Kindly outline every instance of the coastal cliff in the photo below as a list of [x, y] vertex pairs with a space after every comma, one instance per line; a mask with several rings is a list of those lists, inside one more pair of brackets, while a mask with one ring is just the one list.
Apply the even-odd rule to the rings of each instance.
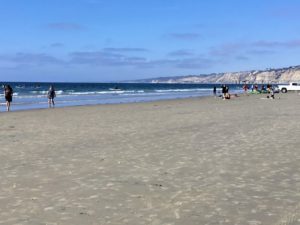
[[137, 82], [150, 83], [203, 83], [201, 84], [208, 83], [230, 83], [234, 84], [243, 83], [284, 83], [295, 82], [300, 81], [300, 66], [295, 66], [291, 67], [275, 69], [271, 69], [251, 71], [234, 72], [206, 74], [169, 77], [163, 77], [140, 80], [135, 81]]

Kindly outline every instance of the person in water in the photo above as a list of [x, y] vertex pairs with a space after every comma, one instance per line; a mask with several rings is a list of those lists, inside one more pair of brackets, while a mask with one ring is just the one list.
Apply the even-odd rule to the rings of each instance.
[[48, 93], [48, 100], [49, 108], [54, 107], [55, 105], [54, 99], [56, 96], [55, 90], [52, 84], [49, 88]]
[[4, 94], [6, 102], [7, 111], [10, 111], [11, 101], [12, 103], [13, 90], [10, 85], [5, 85], [4, 88]]

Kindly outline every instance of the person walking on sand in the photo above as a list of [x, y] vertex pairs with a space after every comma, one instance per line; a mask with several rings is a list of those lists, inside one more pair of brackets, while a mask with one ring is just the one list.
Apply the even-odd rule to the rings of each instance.
[[270, 95], [271, 99], [275, 99], [275, 94], [273, 93], [275, 93], [273, 88], [271, 88], [270, 91]]
[[5, 85], [4, 88], [4, 94], [6, 102], [7, 111], [10, 111], [11, 101], [12, 103], [13, 90], [10, 85]]
[[55, 90], [52, 84], [49, 88], [48, 93], [48, 100], [49, 108], [53, 107], [55, 106], [54, 99], [56, 96]]

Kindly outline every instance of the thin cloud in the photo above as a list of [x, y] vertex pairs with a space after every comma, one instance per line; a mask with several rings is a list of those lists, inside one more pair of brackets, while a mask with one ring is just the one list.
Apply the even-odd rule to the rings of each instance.
[[247, 54], [258, 55], [269, 55], [277, 53], [275, 52], [277, 51], [269, 50], [250, 50], [246, 52]]
[[225, 43], [219, 46], [211, 47], [208, 53], [208, 55], [212, 56], [213, 57], [224, 57], [222, 58], [233, 56], [237, 57], [239, 54], [266, 55], [275, 54], [277, 49], [290, 49], [299, 48], [300, 46], [300, 38], [299, 40], [295, 39], [297, 40], [281, 41], [272, 41], [262, 40], [251, 42], [243, 42], [229, 43]]
[[70, 63], [75, 64], [81, 64], [96, 65], [111, 64], [108, 62], [113, 62], [120, 61], [123, 56], [119, 54], [115, 54], [102, 52], [98, 51], [96, 52], [92, 52], [88, 51], [90, 52], [74, 52], [70, 54], [70, 55], [71, 58]]
[[241, 56], [238, 56], [234, 59], [241, 61], [247, 61], [251, 59], [249, 57], [240, 55]]
[[135, 63], [143, 63], [147, 61], [147, 59], [143, 57], [129, 57], [127, 58], [128, 62]]
[[52, 56], [45, 54], [41, 54], [23, 53], [18, 53], [11, 59], [14, 61], [20, 63], [30, 63], [39, 65], [42, 64], [59, 64], [63, 63], [63, 61]]
[[103, 51], [110, 52], [148, 52], [148, 50], [143, 48], [104, 48]]
[[211, 67], [215, 62], [211, 60], [206, 58], [199, 57], [180, 59], [170, 59], [166, 58], [154, 60], [151, 60], [144, 57], [133, 56], [129, 56], [113, 52], [96, 51], [92, 52], [88, 51], [84, 51], [80, 52], [74, 52], [70, 53], [67, 60], [63, 60], [47, 54], [41, 53], [36, 54], [34, 53], [19, 53], [7, 55], [0, 55], [0, 67], [3, 68], [27, 68], [43, 66], [63, 66], [61, 67], [69, 66], [92, 66], [97, 67], [101, 66], [112, 67], [124, 67], [147, 68], [151, 68], [168, 67], [189, 69], [193, 69], [198, 68], [198, 69]]
[[100, 51], [96, 51], [94, 52], [74, 52], [70, 54], [71, 60], [70, 58], [70, 63], [75, 64], [82, 64], [94, 66], [133, 66], [138, 64], [143, 63], [147, 60], [146, 59], [141, 57], [129, 57], [125, 55], [117, 53]]
[[300, 39], [296, 40], [292, 40], [287, 42], [286, 45], [288, 47], [292, 48], [296, 47], [300, 47]]
[[213, 65], [213, 61], [208, 59], [199, 57], [184, 59], [167, 59], [149, 60], [143, 57], [129, 57], [125, 55], [108, 52], [98, 51], [96, 52], [75, 52], [70, 54], [70, 64], [81, 64], [91, 66], [131, 66], [139, 68], [151, 68], [167, 66], [179, 68], [191, 69], [198, 68], [207, 68]]
[[55, 48], [59, 48], [64, 47], [64, 44], [60, 43], [56, 42], [58, 43], [54, 43], [50, 44], [50, 47]]
[[173, 65], [179, 61], [177, 60], [164, 59], [160, 59], [158, 60], [154, 60], [148, 61], [138, 66], [149, 67], [159, 67], [169, 65]]
[[188, 59], [181, 60], [179, 59], [168, 59], [152, 60], [138, 65], [138, 67], [147, 68], [161, 67], [166, 66], [178, 68], [187, 69], [202, 69], [211, 67], [214, 64], [212, 60], [203, 58], [190, 58]]
[[168, 56], [175, 57], [182, 57], [191, 56], [195, 54], [190, 50], [180, 49], [182, 50], [179, 50], [168, 53]]
[[277, 47], [281, 47], [285, 44], [283, 42], [273, 41], [268, 41], [260, 40], [262, 41], [257, 41], [252, 43], [253, 46], [258, 47], [272, 48]]
[[87, 0], [87, 3], [92, 4], [99, 4], [104, 2], [101, 0]]
[[242, 43], [227, 43], [217, 47], [212, 47], [209, 52], [209, 55], [214, 56], [218, 56], [225, 57], [236, 54], [237, 53], [244, 49], [248, 46], [248, 44]]
[[300, 18], [299, 11], [299, 4], [295, 5], [291, 5], [283, 7], [278, 8], [278, 7], [272, 9], [272, 7], [267, 13], [271, 16], [276, 18], [285, 19], [298, 19]]
[[282, 48], [280, 47], [287, 48], [291, 48], [300, 47], [300, 39], [295, 39], [297, 40], [291, 40], [282, 42], [278, 41], [263, 41], [263, 40], [254, 42], [253, 41], [252, 46], [266, 48]]
[[66, 63], [66, 62], [62, 60], [55, 57], [51, 56], [47, 54], [39, 53], [40, 54], [28, 53], [15, 53], [17, 54], [9, 55], [0, 55], [0, 60], [12, 64], [18, 65], [33, 66], [52, 65], [62, 65]]
[[199, 28], [205, 28], [208, 26], [206, 24], [202, 23], [201, 23], [194, 24], [194, 27]]
[[83, 26], [79, 24], [75, 23], [67, 23], [62, 22], [58, 23], [50, 23], [45, 26], [47, 27], [45, 28], [54, 30], [69, 31], [74, 31], [83, 30], [87, 29]]
[[168, 34], [167, 37], [170, 38], [180, 40], [195, 40], [200, 38], [201, 36], [200, 34], [196, 33], [170, 33], [172, 34]]
[[176, 64], [178, 68], [191, 69], [204, 69], [212, 67], [215, 63], [216, 62], [212, 60], [207, 58], [189, 58], [191, 59], [186, 59], [182, 60]]

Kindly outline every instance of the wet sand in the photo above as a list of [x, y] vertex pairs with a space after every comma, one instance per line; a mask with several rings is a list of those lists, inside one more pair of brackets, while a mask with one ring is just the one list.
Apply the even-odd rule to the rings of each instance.
[[260, 99], [266, 95], [244, 96], [225, 101], [213, 97], [130, 104], [89, 106], [13, 112], [0, 114], [0, 224], [49, 225], [118, 224], [139, 225], [202, 225], [206, 224], [253, 225], [295, 225], [300, 223], [300, 95], [295, 93], [276, 95], [281, 98], [276, 100]]

